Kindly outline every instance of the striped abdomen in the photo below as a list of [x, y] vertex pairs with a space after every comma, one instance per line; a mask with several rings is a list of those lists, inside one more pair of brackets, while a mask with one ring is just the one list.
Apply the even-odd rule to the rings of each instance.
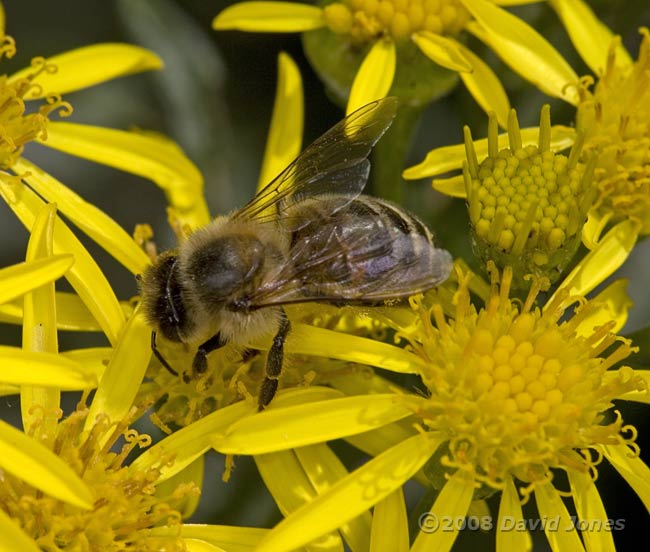
[[294, 222], [289, 256], [299, 273], [302, 287], [306, 295], [327, 301], [348, 300], [369, 302], [406, 296], [434, 287], [446, 279], [451, 269], [451, 256], [444, 250], [435, 247], [432, 234], [418, 218], [400, 207], [381, 199], [364, 196], [351, 200], [342, 196], [332, 196], [296, 205], [290, 216]]

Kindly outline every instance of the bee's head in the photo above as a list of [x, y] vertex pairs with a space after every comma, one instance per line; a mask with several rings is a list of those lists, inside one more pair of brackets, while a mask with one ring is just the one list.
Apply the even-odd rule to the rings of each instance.
[[174, 250], [160, 255], [152, 265], [138, 278], [144, 313], [151, 326], [159, 330], [166, 339], [177, 342], [184, 342], [184, 336], [189, 334], [193, 323], [188, 314], [183, 291], [178, 275], [177, 256]]

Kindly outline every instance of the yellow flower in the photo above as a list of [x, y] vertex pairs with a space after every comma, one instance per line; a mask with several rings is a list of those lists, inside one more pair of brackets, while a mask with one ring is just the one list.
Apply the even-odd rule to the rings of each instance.
[[638, 58], [633, 64], [620, 59], [620, 37], [611, 42], [606, 69], [591, 91], [592, 79], [585, 79], [580, 92], [581, 97], [576, 118], [577, 127], [585, 133], [584, 154], [595, 153], [598, 160], [595, 173], [595, 182], [599, 192], [596, 203], [592, 209], [590, 227], [596, 230], [591, 239], [596, 242], [604, 225], [626, 219], [635, 220], [639, 225], [641, 235], [650, 234], [650, 107], [650, 80], [647, 75], [650, 70], [650, 30], [642, 27], [643, 38], [640, 47]]
[[[576, 47], [597, 77], [595, 87], [593, 77], [584, 77], [578, 85], [574, 79], [565, 81], [564, 86], [577, 89], [575, 125], [582, 135], [581, 156], [580, 161], [585, 163], [595, 155], [595, 168], [593, 182], [597, 190], [581, 235], [583, 242], [590, 250], [596, 247], [605, 230], [612, 225], [625, 220], [633, 222], [630, 232], [644, 235], [650, 232], [650, 115], [647, 106], [650, 100], [647, 72], [650, 65], [650, 40], [647, 28], [640, 29], [643, 36], [637, 60], [633, 61], [617, 37], [599, 20], [582, 0], [551, 0], [551, 4], [559, 14]], [[455, 145], [432, 150], [421, 163], [407, 169], [403, 175], [407, 180], [436, 176], [461, 167], [465, 155], [463, 145]], [[551, 130], [551, 150], [560, 151], [570, 146], [575, 139], [575, 130], [555, 125]], [[441, 192], [457, 197], [465, 197], [464, 185], [460, 177], [442, 180], [434, 179], [433, 186]], [[523, 144], [531, 142], [539, 129], [532, 128], [522, 130]], [[479, 141], [474, 144], [480, 159], [487, 150], [485, 142]], [[506, 136], [499, 136], [499, 148], [504, 147]]]
[[[400, 488], [410, 477], [436, 489], [438, 495], [429, 513], [420, 518], [420, 531], [410, 550], [449, 550], [474, 500], [501, 492], [499, 514], [484, 520], [486, 530], [496, 528], [497, 550], [531, 550], [528, 530], [511, 531], [507, 523], [524, 524], [521, 503], [534, 498], [541, 519], [558, 519], [560, 530], [545, 531], [553, 550], [575, 550], [613, 547], [612, 534], [607, 528], [608, 516], [595, 484], [599, 465], [605, 458], [632, 487], [647, 507], [650, 503], [650, 469], [640, 460], [635, 428], [625, 425], [619, 411], [612, 413], [612, 400], [619, 399], [647, 402], [648, 373], [617, 365], [634, 350], [629, 341], [615, 335], [625, 322], [629, 305], [624, 282], [616, 281], [590, 301], [575, 293], [571, 282], [564, 282], [552, 298], [540, 305], [539, 291], [549, 283], [537, 280], [524, 301], [509, 298], [512, 271], [506, 267], [499, 283], [497, 271], [492, 270], [492, 284], [485, 290], [472, 275], [459, 270], [456, 289], [440, 289], [414, 302], [411, 320], [403, 312], [395, 326], [416, 362], [412, 365], [426, 386], [426, 396], [416, 395], [387, 384], [374, 388], [376, 394], [342, 397], [316, 387], [284, 394], [266, 413], [241, 419], [212, 441], [217, 450], [231, 454], [253, 454], [272, 493], [288, 498], [302, 493], [301, 503], [286, 508], [289, 513], [259, 544], [259, 551], [289, 551], [342, 527], [359, 540], [365, 529], [382, 543], [378, 549], [408, 549], [406, 512]], [[323, 441], [342, 437], [376, 457], [349, 474]], [[566, 473], [578, 518], [596, 529], [578, 533], [561, 498], [567, 491], [558, 489], [556, 475]], [[437, 519], [459, 520], [446, 530], [428, 523]], [[397, 522], [398, 530], [379, 525], [388, 514]], [[470, 297], [470, 290], [483, 295], [484, 304], [478, 307]], [[307, 485], [293, 479], [299, 471], [307, 476]], [[372, 506], [376, 508], [372, 519], [364, 517]]]
[[496, 118], [491, 113], [488, 134], [488, 156], [480, 164], [474, 150], [469, 128], [465, 126], [465, 146], [468, 160], [463, 166], [463, 176], [471, 225], [472, 243], [475, 255], [485, 263], [492, 260], [500, 267], [510, 266], [514, 269], [515, 287], [523, 287], [523, 281], [529, 274], [544, 275], [554, 282], [572, 259], [580, 243], [582, 229], [595, 196], [595, 190], [591, 183], [595, 159], [586, 167], [578, 161], [582, 142], [579, 138], [568, 156], [554, 153], [550, 150], [551, 132], [549, 105], [542, 108], [538, 144], [523, 146], [515, 111], [511, 112], [508, 129], [509, 147], [499, 150], [498, 129]]
[[[327, 69], [332, 73], [349, 64], [355, 51], [367, 52], [361, 62], [353, 62], [358, 68], [352, 83], [347, 81], [343, 95], [338, 80], [317, 65], [323, 79], [337, 96], [348, 96], [347, 113], [388, 94], [395, 79], [405, 81], [396, 85], [392, 94], [408, 97], [408, 90], [416, 88], [412, 81], [427, 82], [426, 67], [415, 60], [409, 49], [409, 41], [415, 44], [420, 53], [440, 66], [458, 73], [479, 104], [487, 111], [495, 111], [501, 125], [506, 123], [509, 103], [499, 79], [485, 63], [457, 39], [463, 31], [468, 31], [486, 43], [517, 72], [547, 93], [574, 102], [577, 98], [575, 90], [563, 86], [568, 81], [577, 82], [576, 75], [551, 45], [527, 24], [495, 5], [508, 2], [489, 2], [485, 0], [445, 0], [438, 2], [410, 0], [337, 0], [320, 7], [288, 2], [243, 2], [227, 8], [214, 19], [213, 28], [220, 30], [231, 29], [262, 32], [306, 32], [324, 28], [346, 40], [339, 46], [322, 34], [305, 34], [308, 55], [337, 60]], [[417, 64], [418, 74], [408, 77], [409, 65]]]

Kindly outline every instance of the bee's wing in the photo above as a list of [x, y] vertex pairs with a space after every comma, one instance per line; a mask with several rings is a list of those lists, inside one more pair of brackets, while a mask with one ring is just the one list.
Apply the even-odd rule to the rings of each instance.
[[370, 166], [367, 158], [372, 148], [391, 124], [396, 112], [397, 100], [392, 96], [363, 106], [338, 123], [304, 150], [294, 161], [266, 186], [245, 206], [233, 214], [233, 218], [254, 219], [259, 222], [284, 222], [283, 217], [291, 206], [308, 198], [316, 199], [320, 196], [334, 195], [343, 195], [352, 199], [360, 194], [366, 184]]
[[[370, 303], [405, 297], [430, 289], [446, 280], [452, 268], [452, 258], [448, 252], [434, 246], [429, 235], [388, 231], [381, 220], [366, 217], [362, 224], [340, 227], [343, 233], [338, 233], [335, 225], [316, 220], [310, 222], [300, 229], [300, 237], [291, 248], [288, 257], [274, 273], [270, 274], [248, 299], [248, 306], [253, 309], [308, 301]], [[342, 207], [338, 217], [349, 215], [351, 221], [360, 207], [360, 201]]]

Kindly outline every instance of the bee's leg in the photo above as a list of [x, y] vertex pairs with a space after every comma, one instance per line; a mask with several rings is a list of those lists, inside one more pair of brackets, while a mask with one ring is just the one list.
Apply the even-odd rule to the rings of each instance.
[[290, 330], [290, 323], [283, 310], [282, 315], [278, 331], [269, 350], [266, 365], [266, 373], [259, 392], [258, 401], [258, 411], [262, 411], [272, 400], [278, 388], [278, 380], [282, 369], [284, 344], [287, 336]]
[[156, 343], [156, 332], [152, 330], [151, 337], [151, 348], [154, 355], [160, 362], [164, 368], [168, 370], [172, 374], [177, 377], [180, 375], [174, 370], [163, 356], [161, 352], [158, 349]]
[[221, 337], [220, 332], [216, 332], [218, 333], [199, 346], [193, 360], [192, 369], [193, 374], [203, 374], [207, 369], [207, 354], [215, 350], [220, 348], [226, 344], [226, 340]]

